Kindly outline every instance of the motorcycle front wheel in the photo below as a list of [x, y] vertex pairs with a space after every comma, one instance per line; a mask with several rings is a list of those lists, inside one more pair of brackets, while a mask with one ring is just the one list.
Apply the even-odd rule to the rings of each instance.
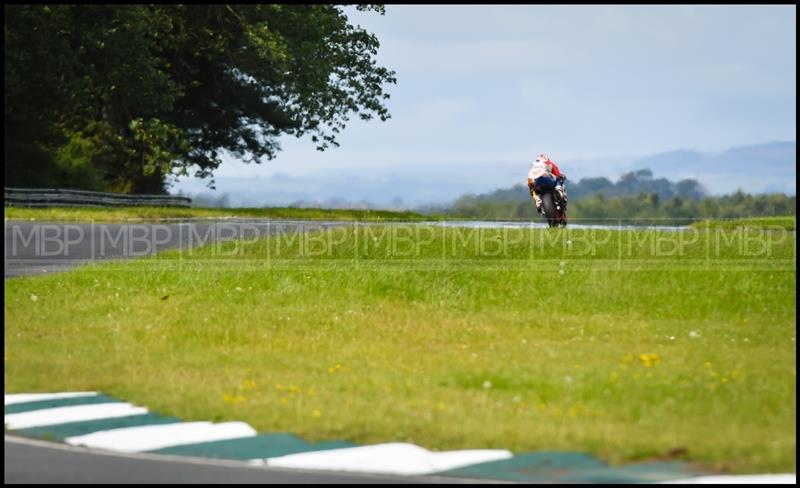
[[541, 195], [542, 205], [543, 211], [549, 227], [557, 227], [559, 223], [559, 219], [557, 218], [555, 205], [553, 199], [552, 193], [546, 193]]

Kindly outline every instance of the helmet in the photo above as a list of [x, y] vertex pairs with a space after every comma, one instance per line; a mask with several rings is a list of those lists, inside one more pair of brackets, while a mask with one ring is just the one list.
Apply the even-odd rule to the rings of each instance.
[[541, 163], [545, 163], [549, 161], [549, 157], [546, 154], [542, 153], [537, 156], [536, 161], [537, 162]]

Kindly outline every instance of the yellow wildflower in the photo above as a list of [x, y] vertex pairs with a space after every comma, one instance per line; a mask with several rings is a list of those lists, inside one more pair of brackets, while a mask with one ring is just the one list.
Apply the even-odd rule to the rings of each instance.
[[225, 403], [229, 403], [233, 404], [242, 403], [246, 401], [246, 397], [239, 395], [231, 395], [227, 393], [223, 395], [223, 400]]

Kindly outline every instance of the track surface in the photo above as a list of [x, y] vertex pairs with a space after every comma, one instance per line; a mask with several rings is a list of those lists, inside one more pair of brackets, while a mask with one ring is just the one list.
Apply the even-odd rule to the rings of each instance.
[[253, 221], [249, 220], [185, 222], [150, 224], [144, 223], [120, 224], [116, 223], [59, 223], [14, 221], [5, 221], [5, 252], [4, 269], [6, 278], [67, 270], [72, 267], [99, 260], [147, 257], [170, 248], [192, 249], [219, 241], [233, 239], [248, 241], [278, 233], [300, 232], [343, 224], [335, 222], [267, 221]]
[[49, 443], [24, 439], [6, 435], [4, 446], [4, 483], [288, 483], [364, 484], [369, 483], [458, 483], [464, 481], [452, 478], [381, 476], [337, 473], [333, 472], [309, 472], [250, 466], [244, 463], [169, 456], [145, 455], [127, 455], [101, 452]]

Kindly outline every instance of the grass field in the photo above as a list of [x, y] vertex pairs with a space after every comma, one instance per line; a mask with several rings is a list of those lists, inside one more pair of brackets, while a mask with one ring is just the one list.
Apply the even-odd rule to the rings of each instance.
[[244, 420], [262, 432], [289, 431], [313, 440], [345, 439], [360, 443], [407, 441], [433, 449], [506, 448], [516, 451], [559, 450], [589, 452], [613, 463], [672, 457], [733, 473], [796, 471], [796, 240], [794, 232], [740, 227], [699, 227], [680, 232], [585, 230], [458, 229], [433, 226], [348, 224], [324, 232], [279, 236], [251, 243], [229, 242], [188, 252], [168, 251], [155, 258], [93, 265], [62, 274], [5, 281], [5, 392], [96, 390], [187, 420]]
[[144, 206], [124, 207], [48, 207], [44, 208], [12, 207], [6, 206], [4, 210], [5, 219], [48, 221], [93, 221], [100, 222], [123, 221], [160, 221], [170, 219], [205, 218], [261, 218], [348, 221], [409, 221], [436, 220], [436, 217], [426, 216], [413, 212], [400, 212], [377, 210], [345, 210], [280, 207], [258, 208], [214, 208], [148, 207]]
[[718, 220], [707, 220], [695, 223], [694, 226], [702, 228], [706, 227], [731, 229], [742, 228], [754, 228], [784, 230], [795, 230], [796, 226], [796, 216], [778, 216], [774, 217], [759, 217], [738, 219]]

